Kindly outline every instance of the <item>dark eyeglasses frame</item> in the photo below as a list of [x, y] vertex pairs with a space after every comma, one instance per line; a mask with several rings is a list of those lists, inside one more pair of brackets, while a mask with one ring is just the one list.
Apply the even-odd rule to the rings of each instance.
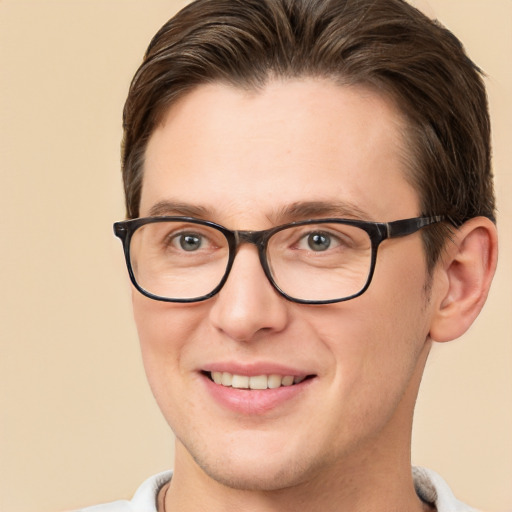
[[[437, 215], [404, 219], [385, 223], [336, 218], [313, 219], [294, 222], [259, 231], [230, 230], [216, 223], [191, 217], [175, 216], [164, 216], [139, 218], [117, 222], [113, 226], [115, 235], [121, 239], [130, 280], [137, 290], [145, 296], [158, 301], [181, 303], [190, 303], [203, 301], [212, 297], [218, 293], [226, 282], [232, 267], [239, 246], [244, 243], [254, 244], [258, 249], [260, 262], [267, 278], [280, 295], [292, 302], [303, 304], [328, 304], [346, 301], [362, 295], [368, 288], [372, 280], [375, 268], [378, 248], [383, 240], [407, 236], [414, 233], [424, 227], [446, 220], [444, 216]], [[291, 227], [312, 224], [323, 224], [326, 223], [335, 223], [358, 227], [365, 231], [370, 237], [372, 250], [370, 270], [365, 284], [360, 291], [347, 297], [325, 300], [310, 300], [298, 299], [290, 296], [280, 289], [273, 279], [267, 260], [266, 253], [268, 241], [275, 233]], [[142, 288], [137, 282], [132, 268], [130, 254], [130, 243], [134, 232], [139, 228], [147, 224], [165, 222], [169, 221], [182, 221], [210, 227], [220, 231], [228, 241], [229, 253], [227, 266], [223, 278], [215, 289], [206, 295], [192, 298], [178, 299], [157, 296]]]

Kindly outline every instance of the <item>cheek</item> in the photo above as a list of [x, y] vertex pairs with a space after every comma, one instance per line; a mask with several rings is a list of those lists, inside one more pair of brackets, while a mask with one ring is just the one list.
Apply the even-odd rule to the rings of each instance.
[[356, 420], [362, 422], [370, 417], [383, 419], [392, 412], [411, 383], [413, 377], [422, 364], [421, 354], [429, 332], [429, 315], [428, 300], [425, 290], [425, 274], [422, 265], [409, 268], [402, 255], [402, 265], [396, 260], [393, 266], [383, 263], [369, 289], [360, 297], [335, 307], [318, 310], [313, 322], [315, 329], [334, 361], [333, 389], [349, 401]]
[[[390, 270], [382, 273], [382, 279], [377, 280], [374, 293], [367, 298], [373, 303], [368, 306], [370, 311], [374, 311], [374, 320], [368, 319], [373, 342], [371, 346], [373, 366], [372, 370], [374, 382], [382, 382], [385, 386], [396, 387], [405, 386], [417, 367], [420, 356], [428, 336], [429, 328], [429, 319], [428, 296], [425, 289], [426, 275], [423, 265], [408, 265], [405, 260], [402, 265], [395, 266]], [[410, 261], [422, 262], [421, 258], [416, 258]]]
[[197, 376], [192, 370], [191, 357], [193, 340], [197, 340], [205, 324], [201, 320], [205, 314], [201, 305], [178, 305], [155, 301], [147, 298], [134, 291], [132, 299], [135, 320], [139, 337], [144, 368], [150, 388], [161, 411], [167, 422], [175, 432], [182, 432], [191, 427], [186, 419], [192, 416], [200, 416], [196, 410], [198, 406], [193, 396], [189, 394], [190, 385]]
[[148, 380], [157, 400], [175, 385], [179, 386], [179, 377], [184, 371], [180, 363], [185, 358], [189, 345], [188, 341], [194, 338], [201, 323], [199, 319], [200, 314], [197, 306], [184, 306], [156, 301], [145, 297], [134, 290], [132, 300], [135, 321], [138, 333], [143, 361]]
[[143, 350], [165, 355], [176, 352], [186, 341], [197, 328], [203, 314], [201, 303], [184, 305], [157, 301], [147, 298], [136, 291], [132, 291], [132, 303], [135, 321]]

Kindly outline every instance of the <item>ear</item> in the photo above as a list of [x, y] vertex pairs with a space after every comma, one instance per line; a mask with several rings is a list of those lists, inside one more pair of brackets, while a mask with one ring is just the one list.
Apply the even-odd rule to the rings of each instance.
[[432, 300], [434, 304], [434, 309], [431, 323], [430, 336], [434, 341], [443, 342], [449, 341], [459, 337], [469, 328], [480, 312], [485, 302], [496, 267], [498, 248], [496, 227], [493, 222], [484, 217], [476, 217], [466, 222], [455, 232], [452, 240], [447, 241], [444, 251], [434, 271], [434, 279]]

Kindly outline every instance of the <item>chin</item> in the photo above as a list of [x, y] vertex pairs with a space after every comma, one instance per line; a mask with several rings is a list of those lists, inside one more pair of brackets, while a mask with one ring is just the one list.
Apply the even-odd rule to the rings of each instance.
[[[199, 446], [182, 445], [199, 468], [211, 479], [224, 486], [238, 490], [270, 492], [292, 487], [311, 480], [315, 474], [321, 473], [321, 468], [327, 461], [327, 457], [308, 457], [304, 450], [294, 449], [293, 442], [280, 442], [278, 447], [275, 443], [265, 443], [261, 436], [258, 443], [251, 443], [246, 440], [246, 445], [240, 442], [236, 443], [213, 443], [214, 449], [210, 443], [207, 450], [205, 445]], [[232, 446], [245, 446], [245, 449], [233, 449]]]
[[218, 465], [204, 464], [200, 464], [200, 461], [196, 461], [208, 476], [220, 484], [233, 489], [251, 491], [263, 491], [270, 492], [292, 487], [304, 481], [306, 472], [301, 464], [285, 465], [282, 462], [278, 464], [261, 464], [258, 460], [250, 464], [245, 464], [244, 467], [226, 467], [226, 464]]

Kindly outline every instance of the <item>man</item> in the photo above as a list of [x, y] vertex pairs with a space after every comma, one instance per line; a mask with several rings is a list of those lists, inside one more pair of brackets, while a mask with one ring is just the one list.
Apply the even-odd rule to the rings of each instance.
[[128, 220], [115, 225], [116, 234], [122, 239], [133, 290], [133, 306], [147, 375], [156, 400], [177, 438], [174, 470], [148, 479], [131, 500], [101, 506], [95, 511], [294, 511], [471, 511], [455, 498], [442, 478], [428, 470], [410, 467], [412, 415], [423, 371], [432, 342], [448, 342], [464, 333], [482, 309], [495, 268], [497, 255], [486, 96], [479, 72], [454, 36], [401, 0], [199, 0], [186, 7], [163, 27], [153, 39], [131, 85], [124, 113], [123, 170]]

